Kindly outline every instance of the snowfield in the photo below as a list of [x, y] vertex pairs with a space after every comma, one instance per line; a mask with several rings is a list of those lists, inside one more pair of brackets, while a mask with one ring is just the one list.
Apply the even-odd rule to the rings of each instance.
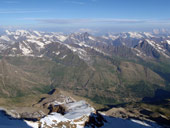
[[[68, 109], [64, 115], [54, 112], [44, 117], [38, 122], [34, 122], [16, 119], [9, 116], [2, 110], [0, 112], [0, 128], [39, 128], [39, 124], [39, 122], [42, 124], [40, 128], [64, 128], [68, 127], [83, 128], [90, 128], [93, 126], [84, 126], [86, 122], [90, 121], [89, 120], [89, 116], [91, 115], [95, 115], [93, 116], [96, 117], [95, 109], [88, 104], [84, 101], [79, 101], [77, 102], [69, 103], [64, 106]], [[100, 128], [164, 128], [152, 122], [148, 122], [132, 119], [125, 119], [109, 117], [103, 114], [102, 115], [103, 117], [106, 121], [102, 127]]]
[[[3, 50], [8, 50], [11, 52], [8, 56], [28, 56], [45, 57], [46, 55], [41, 53], [46, 51], [46, 49], [48, 45], [54, 43], [58, 43], [62, 45], [64, 45], [73, 52], [78, 55], [80, 59], [84, 60], [85, 62], [89, 63], [91, 59], [91, 57], [89, 53], [89, 49], [95, 50], [95, 51], [103, 54], [107, 56], [112, 56], [111, 53], [107, 53], [106, 50], [108, 44], [108, 48], [109, 47], [113, 45], [114, 47], [114, 42], [115, 40], [115, 44], [120, 44], [129, 47], [130, 44], [125, 41], [140, 44], [137, 42], [143, 41], [143, 39], [147, 39], [146, 41], [157, 51], [161, 54], [167, 58], [170, 58], [170, 55], [168, 50], [163, 43], [160, 42], [160, 37], [148, 32], [125, 32], [117, 34], [110, 34], [103, 36], [100, 38], [91, 35], [87, 35], [87, 33], [75, 33], [68, 35], [67, 35], [60, 33], [52, 33], [54, 32], [49, 33], [36, 31], [30, 31], [22, 30], [10, 31], [6, 30], [4, 34], [0, 36], [0, 51]], [[170, 43], [169, 36], [165, 36], [167, 37], [162, 41], [170, 45]], [[9, 48], [13, 48], [14, 46], [17, 50], [14, 52], [9, 50]], [[142, 58], [144, 56], [140, 54], [141, 52], [140, 53], [136, 53], [136, 55]], [[17, 47], [18, 42], [19, 43], [19, 47]], [[133, 50], [133, 46], [130, 46], [130, 48], [132, 48]], [[58, 56], [58, 54], [55, 55]], [[109, 43], [112, 42], [111, 44]]]
[[88, 118], [91, 113], [95, 112], [95, 109], [89, 105], [84, 101], [78, 101], [80, 102], [69, 103], [65, 105], [67, 112], [63, 115], [62, 115], [58, 113], [52, 113], [49, 115], [41, 119], [40, 121], [42, 124], [42, 128], [44, 128], [48, 126], [53, 126], [62, 122], [69, 123], [69, 125], [76, 125], [76, 127], [81, 128], [83, 128], [86, 121], [88, 121]]

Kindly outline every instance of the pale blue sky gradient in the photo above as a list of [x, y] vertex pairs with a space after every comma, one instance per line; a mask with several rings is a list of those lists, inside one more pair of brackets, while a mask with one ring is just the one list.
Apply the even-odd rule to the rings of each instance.
[[0, 0], [0, 27], [11, 27], [18, 28], [16, 27], [35, 28], [48, 29], [55, 30], [55, 28], [59, 30], [70, 30], [70, 29], [74, 30], [83, 28], [104, 30], [109, 29], [114, 29], [115, 31], [124, 30], [130, 31], [137, 30], [144, 30], [156, 28], [165, 28], [170, 29], [170, 0]]

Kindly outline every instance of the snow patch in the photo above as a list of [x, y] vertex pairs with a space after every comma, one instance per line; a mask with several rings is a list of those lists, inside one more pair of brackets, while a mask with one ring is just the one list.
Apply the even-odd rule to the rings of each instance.
[[49, 126], [57, 125], [58, 123], [63, 122], [63, 123], [65, 122], [69, 122], [71, 124], [75, 124], [78, 128], [82, 128], [85, 126], [83, 126], [87, 120], [89, 115], [96, 110], [93, 109], [95, 108], [93, 108], [84, 101], [79, 101], [77, 102], [65, 104], [65, 106], [67, 110], [66, 114], [62, 115], [58, 113], [54, 113], [54, 112], [47, 116], [41, 119], [40, 122], [42, 123], [42, 127]]
[[18, 49], [14, 47], [14, 48], [11, 49], [14, 51], [16, 51]]
[[150, 33], [148, 32], [144, 32], [144, 34], [145, 36], [150, 38], [151, 36], [151, 38], [154, 37], [156, 36], [154, 36]]
[[118, 36], [117, 36], [109, 34], [107, 38], [107, 36], [103, 36], [103, 38], [108, 39], [116, 40], [116, 39], [120, 37]]
[[23, 55], [28, 55], [32, 53], [33, 52], [29, 46], [25, 43], [23, 42], [24, 43], [20, 43], [19, 47], [21, 51], [22, 50]]
[[9, 37], [5, 35], [4, 35], [0, 37], [1, 40], [10, 41]]
[[11, 35], [11, 32], [9, 30], [5, 30], [5, 32], [7, 35]]
[[96, 110], [90, 106], [84, 101], [80, 101], [78, 102], [70, 103], [65, 105], [66, 109], [67, 107], [68, 112], [64, 115], [66, 118], [71, 120], [80, 118], [81, 117], [83, 116], [81, 115], [88, 115], [88, 116], [92, 113], [90, 112], [94, 112]]
[[137, 123], [137, 124], [141, 124], [141, 125], [150, 127], [150, 125], [144, 122], [139, 120], [131, 119], [131, 121]]
[[164, 47], [159, 44], [151, 40], [146, 39], [146, 41], [160, 53], [165, 56], [165, 57], [170, 58], [166, 53], [166, 50], [163, 48]]
[[91, 40], [95, 41], [94, 37], [91, 36], [87, 37]]
[[110, 38], [106, 36], [102, 36], [102, 38], [107, 39], [108, 39]]
[[137, 32], [128, 32], [128, 34], [129, 34], [131, 38], [143, 38], [143, 36]]
[[26, 36], [27, 34], [31, 34], [27, 31], [25, 30], [16, 30], [16, 32], [12, 33], [19, 36]]
[[41, 36], [40, 32], [36, 31], [32, 31], [38, 36]]
[[28, 121], [24, 120], [28, 126], [32, 127], [33, 128], [39, 128], [39, 126], [38, 122], [36, 122]]
[[28, 39], [27, 41], [33, 43], [37, 44], [37, 45], [41, 47], [39, 48], [44, 48], [44, 44], [45, 45], [43, 42], [35, 40]]
[[58, 55], [60, 54], [60, 51], [59, 51], [54, 54]]
[[170, 40], [167, 40], [168, 45], [170, 45]]
[[66, 55], [65, 55], [59, 59], [63, 59], [68, 56]]
[[67, 38], [68, 37], [61, 35], [57, 35], [59, 36], [56, 36], [58, 40], [62, 42], [66, 40]]
[[60, 51], [56, 52], [54, 51], [51, 53], [58, 55], [60, 54]]
[[19, 37], [20, 36], [15, 36], [13, 37], [17, 40]]

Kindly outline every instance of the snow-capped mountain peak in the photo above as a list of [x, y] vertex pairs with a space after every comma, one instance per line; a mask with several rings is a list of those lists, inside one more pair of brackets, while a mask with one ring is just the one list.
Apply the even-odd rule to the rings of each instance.
[[[48, 45], [54, 43], [61, 44], [69, 49], [75, 54], [76, 54], [82, 59], [86, 61], [90, 61], [90, 56], [89, 50], [91, 51], [95, 50], [98, 53], [106, 55], [112, 56], [112, 53], [116, 52], [116, 47], [123, 46], [132, 49], [137, 45], [138, 45], [144, 40], [158, 52], [164, 56], [166, 57], [170, 56], [170, 54], [168, 50], [169, 49], [170, 39], [168, 36], [157, 36], [147, 32], [125, 32], [117, 34], [113, 34], [109, 33], [108, 35], [97, 37], [90, 34], [86, 32], [84, 33], [73, 33], [69, 35], [65, 35], [60, 33], [47, 32], [49, 33], [44, 32], [34, 31], [21, 30], [11, 31], [7, 30], [6, 29], [5, 34], [0, 35], [0, 51], [2, 54], [2, 50], [7, 50], [10, 56], [20, 55], [23, 56], [43, 56], [42, 51], [45, 52], [47, 49]], [[53, 51], [56, 53], [59, 51]], [[139, 52], [142, 53], [142, 51]]]

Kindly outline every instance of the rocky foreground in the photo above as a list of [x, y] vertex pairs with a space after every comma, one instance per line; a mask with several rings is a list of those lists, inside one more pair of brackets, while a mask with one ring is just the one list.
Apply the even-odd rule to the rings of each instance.
[[[47, 97], [42, 98], [38, 103], [34, 104], [32, 108], [23, 108], [10, 110], [6, 111], [2, 110], [0, 112], [0, 128], [55, 128], [89, 128], [101, 127], [104, 128], [114, 128], [112, 127], [119, 128], [162, 128], [162, 127], [153, 122], [133, 119], [129, 119], [117, 118], [112, 117], [100, 112], [98, 112], [90, 105], [85, 101], [84, 100], [78, 101], [77, 101], [71, 97], [68, 96], [63, 94], [57, 90], [53, 90], [53, 92]], [[35, 109], [35, 108], [39, 108], [40, 109]]]

